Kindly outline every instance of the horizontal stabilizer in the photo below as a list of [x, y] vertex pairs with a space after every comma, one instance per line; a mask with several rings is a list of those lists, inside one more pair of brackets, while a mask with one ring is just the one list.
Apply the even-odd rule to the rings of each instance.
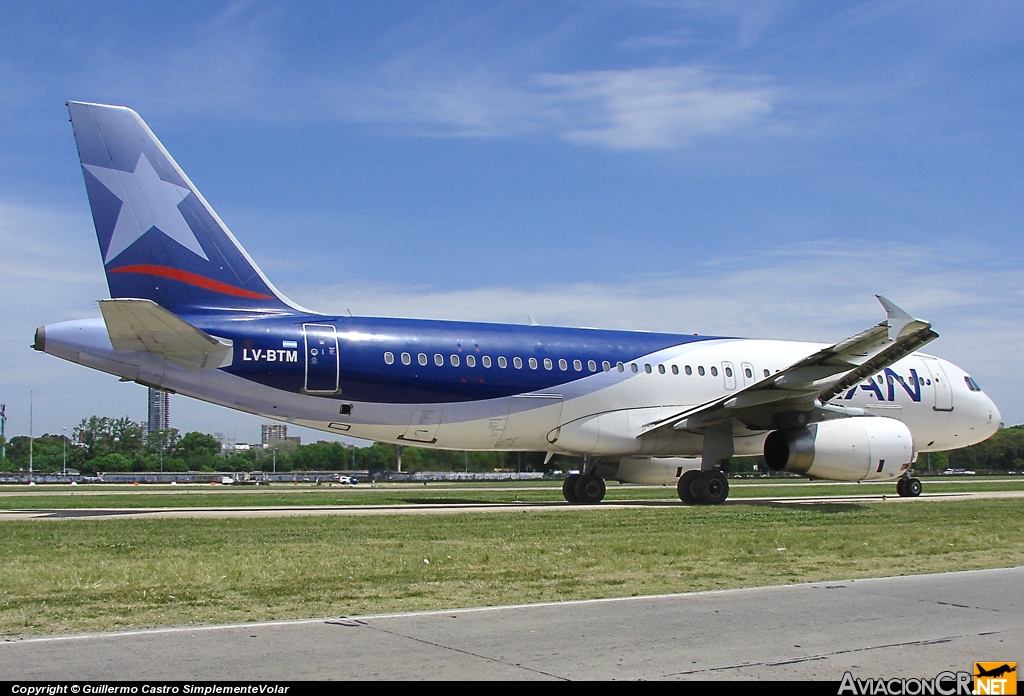
[[233, 349], [231, 341], [214, 337], [195, 327], [148, 299], [122, 299], [100, 300], [100, 307], [113, 349], [119, 351], [144, 351], [156, 354], [175, 365], [196, 372], [228, 366], [232, 363]]

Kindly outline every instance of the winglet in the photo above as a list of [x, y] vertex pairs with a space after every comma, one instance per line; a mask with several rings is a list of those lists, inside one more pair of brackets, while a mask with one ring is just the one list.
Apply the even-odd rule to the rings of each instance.
[[876, 297], [885, 310], [887, 315], [888, 337], [889, 341], [894, 341], [898, 338], [905, 327], [912, 323], [917, 322], [923, 324], [928, 324], [916, 319], [882, 295], [876, 295]]

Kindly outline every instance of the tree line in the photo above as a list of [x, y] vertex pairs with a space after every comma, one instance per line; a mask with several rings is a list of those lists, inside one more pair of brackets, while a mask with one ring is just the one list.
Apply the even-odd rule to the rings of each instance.
[[[87, 475], [103, 472], [158, 471], [173, 472], [196, 471], [298, 471], [349, 470], [392, 471], [396, 469], [398, 449], [395, 445], [376, 443], [368, 447], [356, 448], [337, 442], [322, 441], [306, 445], [280, 441], [268, 449], [257, 447], [223, 456], [220, 441], [211, 435], [194, 431], [181, 435], [177, 429], [145, 433], [142, 425], [127, 417], [115, 418], [91, 416], [74, 428], [70, 437], [63, 434], [47, 434], [35, 439], [32, 448], [33, 469], [39, 473], [58, 472], [65, 466]], [[545, 453], [489, 452], [467, 452], [404, 447], [402, 453], [402, 471], [454, 471], [487, 472], [496, 470], [535, 471], [578, 468], [579, 458], [557, 456], [545, 465]], [[915, 467], [918, 472], [939, 472], [949, 468], [960, 468], [982, 472], [1024, 471], [1024, 424], [1001, 429], [986, 441], [964, 449], [920, 455]], [[6, 457], [0, 459], [0, 471], [27, 470], [29, 465], [29, 437], [17, 436], [4, 443]], [[733, 472], [751, 471], [763, 459], [759, 457], [732, 458], [728, 467]]]
[[[145, 433], [143, 426], [127, 417], [115, 418], [93, 416], [82, 421], [69, 436], [62, 434], [45, 434], [35, 439], [31, 449], [33, 470], [40, 473], [61, 472], [64, 466], [87, 475], [103, 472], [159, 471], [170, 472], [201, 471], [276, 471], [361, 470], [384, 471], [397, 469], [397, 446], [381, 443], [359, 448], [323, 441], [305, 445], [280, 440], [270, 448], [255, 447], [223, 455], [220, 441], [211, 435], [194, 431], [181, 435], [177, 429]], [[544, 453], [486, 452], [462, 452], [405, 447], [402, 453], [402, 471], [453, 471], [488, 472], [497, 469], [530, 471], [543, 470]], [[6, 458], [0, 459], [0, 471], [28, 470], [30, 438], [16, 435], [6, 443]], [[557, 467], [557, 460], [550, 465]]]

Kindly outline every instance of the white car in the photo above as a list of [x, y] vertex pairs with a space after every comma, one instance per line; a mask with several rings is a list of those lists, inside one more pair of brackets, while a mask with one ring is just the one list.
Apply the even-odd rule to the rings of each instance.
[[223, 478], [222, 476], [220, 483], [224, 485], [230, 485], [234, 483], [235, 482], [233, 478], [229, 476], [224, 476]]

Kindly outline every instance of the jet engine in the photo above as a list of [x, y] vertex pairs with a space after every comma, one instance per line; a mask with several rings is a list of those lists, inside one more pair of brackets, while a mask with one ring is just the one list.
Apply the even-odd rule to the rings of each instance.
[[764, 457], [769, 468], [805, 475], [814, 478], [843, 481], [884, 480], [897, 477], [908, 468], [915, 458], [912, 435], [904, 422], [885, 417], [856, 417], [820, 422], [796, 429], [773, 431], [765, 440]]

